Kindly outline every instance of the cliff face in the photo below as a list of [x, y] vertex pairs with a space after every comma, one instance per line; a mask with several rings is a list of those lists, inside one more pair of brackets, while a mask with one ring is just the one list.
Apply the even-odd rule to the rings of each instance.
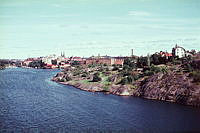
[[152, 76], [142, 81], [139, 88], [137, 88], [137, 93], [139, 93], [139, 96], [142, 97], [149, 99], [153, 99], [160, 100], [169, 101], [178, 103], [188, 105], [200, 106], [200, 86], [195, 83], [193, 83], [192, 79], [189, 78], [187, 74], [167, 73], [167, 74], [158, 73], [158, 74]]

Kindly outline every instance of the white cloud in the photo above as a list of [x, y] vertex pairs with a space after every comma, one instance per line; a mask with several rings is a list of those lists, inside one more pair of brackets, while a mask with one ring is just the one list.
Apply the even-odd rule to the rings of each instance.
[[151, 16], [151, 14], [147, 12], [143, 11], [130, 11], [129, 10], [128, 15], [133, 16]]

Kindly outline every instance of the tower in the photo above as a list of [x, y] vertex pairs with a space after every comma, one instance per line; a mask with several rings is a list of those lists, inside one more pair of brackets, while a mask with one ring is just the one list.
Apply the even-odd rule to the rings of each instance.
[[131, 57], [133, 57], [133, 49], [131, 49]]
[[148, 52], [147, 57], [147, 64], [150, 68], [151, 61], [150, 63], [150, 56]]

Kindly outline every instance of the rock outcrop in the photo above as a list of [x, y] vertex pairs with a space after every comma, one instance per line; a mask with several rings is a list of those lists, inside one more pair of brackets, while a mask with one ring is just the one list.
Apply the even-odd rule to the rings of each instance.
[[144, 98], [151, 99], [167, 101], [183, 104], [185, 105], [200, 106], [200, 87], [197, 83], [193, 83], [193, 81], [188, 75], [190, 74], [186, 73], [179, 73], [171, 72], [163, 74], [164, 73], [158, 73], [154, 75], [147, 77], [135, 82], [134, 84], [134, 88], [129, 86], [130, 85], [121, 85], [111, 84], [106, 90], [103, 85], [103, 84], [96, 82], [98, 83], [86, 84], [81, 82], [80, 83], [81, 79], [71, 80], [73, 81], [69, 81], [66, 79], [74, 78], [69, 74], [67, 74], [63, 72], [59, 72], [52, 80], [57, 82], [60, 83], [73, 86], [82, 90], [88, 91], [91, 92], [104, 92], [107, 94], [113, 94], [123, 96], [136, 96]]
[[168, 73], [166, 74], [158, 73], [158, 74], [152, 76], [142, 81], [139, 88], [137, 88], [137, 92], [138, 92], [140, 97], [146, 98], [149, 99], [153, 99], [167, 101], [174, 102], [187, 105], [200, 106], [200, 86], [195, 83], [193, 83], [192, 79], [189, 78], [187, 74]]

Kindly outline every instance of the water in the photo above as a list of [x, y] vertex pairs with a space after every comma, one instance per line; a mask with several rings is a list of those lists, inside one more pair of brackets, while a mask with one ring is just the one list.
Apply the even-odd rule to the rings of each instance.
[[148, 133], [152, 132], [156, 133], [165, 132], [200, 132], [200, 109], [171, 103], [149, 100], [133, 97], [123, 97], [111, 95], [107, 95], [102, 93], [93, 93], [84, 91], [71, 87], [63, 85], [50, 81], [51, 77], [56, 74], [59, 70], [41, 70], [33, 69], [13, 68], [0, 71], [0, 132], [57, 132], [102, 132], [129, 132]]

